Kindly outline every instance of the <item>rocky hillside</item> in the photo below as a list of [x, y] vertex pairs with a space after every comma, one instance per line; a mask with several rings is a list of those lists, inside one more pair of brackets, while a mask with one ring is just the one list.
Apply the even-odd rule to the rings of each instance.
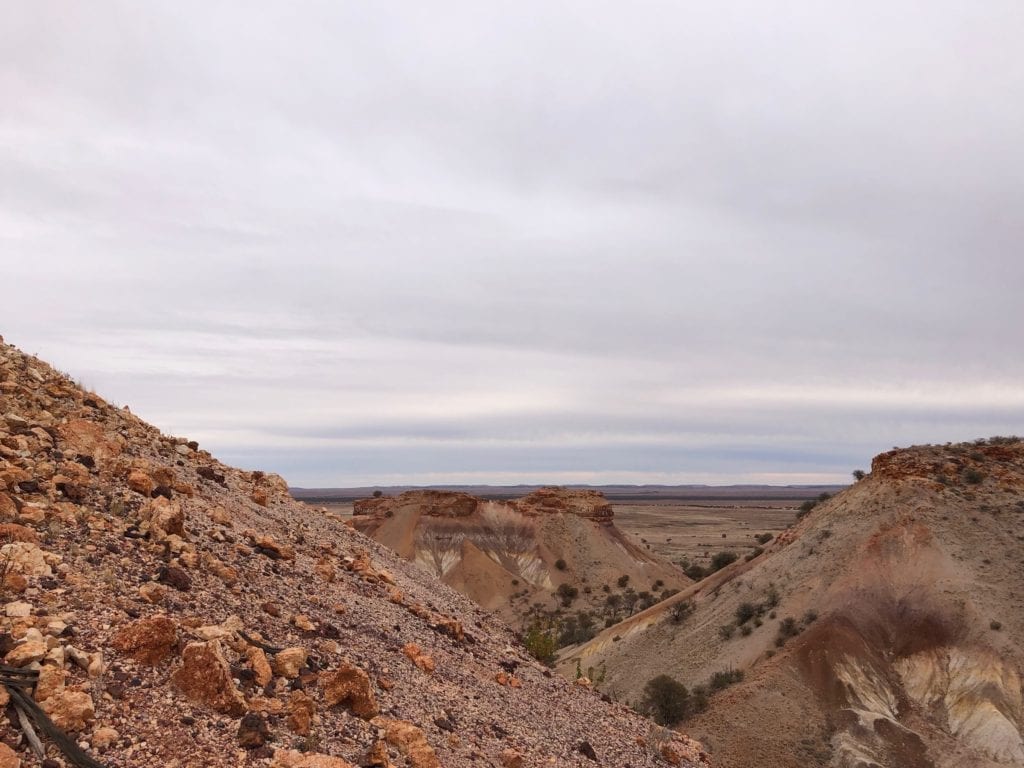
[[755, 559], [734, 564], [658, 606], [609, 629], [584, 646], [566, 650], [562, 664], [570, 671], [579, 657], [587, 665], [605, 662], [608, 676], [602, 688], [621, 701], [641, 701], [647, 681], [664, 673], [691, 689], [675, 712], [694, 736], [704, 739], [715, 765], [724, 768], [834, 766], [845, 768], [982, 768], [1024, 764], [1022, 672], [1024, 660], [1024, 443], [1014, 438], [995, 438], [968, 444], [918, 447], [878, 455], [867, 478], [815, 508]]
[[0, 651], [3, 655], [0, 693], [7, 707], [0, 738], [0, 766], [260, 766], [322, 768], [373, 766], [638, 766], [702, 764], [699, 747], [685, 738], [653, 729], [650, 722], [533, 662], [505, 628], [468, 600], [369, 538], [291, 499], [281, 477], [225, 467], [194, 442], [168, 436], [77, 386], [47, 365], [0, 342]]
[[488, 501], [463, 493], [429, 490], [409, 491], [394, 497], [369, 498], [355, 502], [353, 522], [356, 528], [420, 565], [488, 610], [495, 610], [512, 626], [526, 625], [539, 616], [557, 613], [586, 614], [585, 621], [623, 618], [630, 610], [644, 607], [691, 583], [680, 569], [630, 542], [615, 525], [612, 506], [599, 491], [542, 488], [514, 501]]

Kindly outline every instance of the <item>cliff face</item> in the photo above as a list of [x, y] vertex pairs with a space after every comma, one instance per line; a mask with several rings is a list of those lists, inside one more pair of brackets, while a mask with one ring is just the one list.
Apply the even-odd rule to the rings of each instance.
[[[50, 724], [86, 749], [99, 764], [110, 766], [209, 766], [266, 765], [282, 768], [410, 765], [414, 768], [487, 764], [590, 766], [594, 764], [654, 766], [664, 751], [681, 765], [698, 765], [700, 749], [683, 737], [648, 739], [651, 724], [597, 694], [553, 676], [517, 646], [511, 633], [472, 603], [342, 522], [292, 500], [281, 477], [226, 467], [193, 441], [168, 436], [93, 394], [84, 392], [51, 367], [0, 342], [0, 542], [2, 546], [0, 649], [7, 667], [0, 698], [22, 703], [53, 760], [59, 757]], [[0, 765], [40, 765], [19, 735], [24, 727], [8, 719]], [[449, 499], [441, 508], [461, 520], [461, 502]], [[78, 753], [77, 765], [94, 764]]]
[[495, 610], [514, 627], [536, 618], [538, 603], [554, 608], [562, 603], [567, 588], [577, 592], [571, 601], [576, 609], [604, 605], [611, 588], [624, 578], [642, 590], [658, 582], [657, 592], [677, 589], [690, 583], [679, 569], [635, 545], [614, 526], [612, 506], [599, 491], [543, 487], [521, 499], [507, 502], [478, 499], [463, 493], [435, 491], [411, 491], [395, 496], [356, 501], [353, 526], [422, 566], [487, 609]]
[[744, 681], [711, 696], [708, 709], [689, 718], [684, 726], [707, 743], [717, 767], [834, 765], [843, 768], [985, 768], [1024, 764], [1024, 706], [1021, 694], [1021, 671], [1024, 667], [1024, 618], [1019, 605], [1024, 576], [1024, 442], [995, 438], [970, 444], [915, 447], [877, 456], [868, 477], [817, 507], [769, 545], [758, 559], [734, 564], [663, 603], [564, 653], [565, 670], [604, 662], [608, 671], [604, 688], [622, 700], [637, 700], [647, 679], [666, 672], [690, 686], [706, 683], [715, 672], [739, 668]]

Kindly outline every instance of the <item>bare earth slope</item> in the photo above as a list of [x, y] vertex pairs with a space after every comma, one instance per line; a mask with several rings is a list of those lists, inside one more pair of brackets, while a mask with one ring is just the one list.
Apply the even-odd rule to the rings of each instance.
[[[0, 540], [4, 565], [0, 645], [8, 681], [16, 668], [28, 676], [27, 695], [103, 765], [178, 767], [257, 765], [318, 768], [405, 765], [421, 768], [479, 765], [649, 766], [662, 761], [660, 749], [679, 765], [698, 765], [698, 747], [684, 739], [645, 745], [650, 724], [620, 705], [604, 702], [599, 694], [552, 675], [515, 645], [511, 633], [468, 600], [369, 538], [291, 499], [280, 477], [228, 468], [193, 443], [163, 435], [132, 415], [82, 391], [51, 367], [0, 342]], [[0, 764], [37, 766], [10, 707], [0, 730]], [[51, 766], [66, 764], [40, 726]], [[6, 686], [0, 697], [18, 696], [16, 686]]]
[[[561, 663], [568, 673], [579, 657], [585, 666], [605, 661], [608, 676], [602, 688], [620, 700], [639, 701], [646, 680], [665, 672], [691, 687], [728, 668], [744, 670], [744, 681], [712, 696], [708, 710], [685, 722], [685, 728], [705, 742], [717, 767], [841, 766], [845, 768], [985, 768], [1024, 764], [1022, 673], [1024, 662], [1024, 443], [996, 438], [972, 444], [919, 447], [879, 455], [868, 477], [817, 508], [750, 562], [739, 561], [669, 600], [608, 629], [583, 646], [564, 650]], [[672, 614], [675, 605], [690, 602], [693, 612]]]
[[614, 524], [612, 506], [601, 493], [588, 489], [542, 488], [520, 499], [509, 501], [487, 501], [464, 493], [432, 490], [407, 491], [397, 496], [366, 499], [355, 502], [353, 522], [356, 528], [398, 552], [403, 557], [417, 562], [485, 608], [496, 610], [512, 626], [521, 625], [536, 602], [558, 604], [557, 591], [563, 584], [579, 591], [577, 608], [605, 603], [604, 584], [613, 586], [623, 576], [643, 590], [658, 581], [660, 589], [678, 589], [690, 583], [680, 569], [630, 542]]

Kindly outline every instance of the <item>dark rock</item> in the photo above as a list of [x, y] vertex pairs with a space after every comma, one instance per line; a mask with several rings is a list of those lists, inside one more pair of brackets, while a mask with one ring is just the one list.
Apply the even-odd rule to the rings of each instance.
[[576, 750], [591, 760], [597, 762], [597, 755], [592, 745], [587, 741], [581, 741]]
[[90, 469], [95, 468], [95, 459], [91, 456], [82, 454], [78, 454], [75, 460], [80, 464]]
[[170, 586], [179, 591], [189, 591], [192, 585], [190, 577], [180, 568], [173, 566], [160, 567], [156, 580]]
[[19, 489], [24, 493], [36, 493], [39, 489], [39, 483], [35, 480], [26, 480], [28, 481], [23, 481], [18, 484]]
[[162, 496], [168, 499], [173, 499], [173, 490], [169, 486], [161, 485], [155, 488], [151, 493], [151, 497], [154, 498]]
[[434, 718], [434, 724], [441, 730], [449, 732], [454, 732], [456, 726], [449, 719], [445, 718]]
[[79, 503], [85, 500], [87, 492], [86, 488], [78, 484], [70, 482], [62, 482], [57, 484], [57, 489], [67, 498], [73, 502]]
[[270, 735], [269, 728], [263, 716], [257, 713], [250, 712], [241, 719], [237, 733], [238, 742], [243, 748], [252, 749], [263, 747]]

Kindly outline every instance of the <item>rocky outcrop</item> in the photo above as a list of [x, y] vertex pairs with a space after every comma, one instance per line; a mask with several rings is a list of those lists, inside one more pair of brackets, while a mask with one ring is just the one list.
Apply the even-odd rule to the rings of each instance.
[[579, 610], [599, 608], [607, 598], [605, 591], [581, 590], [586, 584], [611, 586], [623, 577], [640, 585], [658, 584], [658, 591], [678, 589], [690, 582], [678, 568], [634, 544], [614, 526], [612, 505], [598, 491], [546, 487], [515, 501], [490, 501], [455, 492], [415, 491], [358, 501], [355, 505], [354, 527], [390, 547], [404, 557], [417, 562], [484, 607], [498, 611], [505, 620], [517, 627], [535, 619], [537, 602], [553, 611], [563, 608], [565, 595], [573, 595]]
[[[339, 522], [289, 498], [284, 481], [276, 475], [227, 467], [192, 440], [167, 435], [76, 385], [44, 363], [0, 342], [0, 558], [8, 565], [0, 621], [0, 639], [6, 664], [39, 674], [31, 695], [81, 749], [91, 749], [107, 765], [202, 765], [217, 768], [247, 763], [296, 768], [345, 768], [366, 762], [379, 768], [410, 763], [461, 768], [496, 762], [512, 744], [526, 765], [590, 765], [574, 748], [584, 730], [603, 760], [645, 768], [658, 764], [635, 740], [649, 727], [642, 718], [555, 677], [526, 654], [506, 627], [415, 566]], [[440, 500], [426, 516], [437, 523], [473, 521], [465, 500]], [[0, 761], [37, 765], [13, 720], [7, 723], [12, 749], [0, 750]], [[515, 669], [516, 686], [496, 686], [494, 676], [504, 665]], [[50, 761], [70, 764], [43, 733]], [[374, 724], [383, 713], [410, 726]]]
[[614, 516], [612, 504], [598, 491], [586, 489], [570, 489], [558, 487], [546, 487], [537, 490], [516, 502], [516, 507], [525, 514], [571, 514], [605, 524], [611, 524]]

